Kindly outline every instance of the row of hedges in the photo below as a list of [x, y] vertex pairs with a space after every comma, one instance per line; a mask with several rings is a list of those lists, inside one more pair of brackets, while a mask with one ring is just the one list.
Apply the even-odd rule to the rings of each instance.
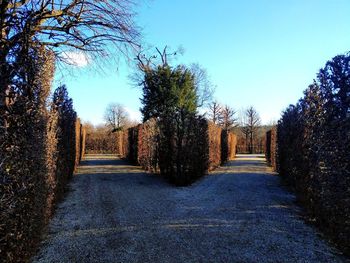
[[303, 203], [318, 226], [330, 237], [339, 244], [346, 253], [350, 256], [350, 157], [349, 153], [350, 145], [350, 54], [338, 56], [327, 62], [325, 68], [321, 69], [316, 80], [304, 93], [304, 97], [295, 105], [289, 106], [284, 112], [277, 126], [277, 142], [278, 172], [287, 183], [295, 189], [298, 199]]
[[209, 170], [212, 170], [224, 163], [235, 158], [237, 145], [237, 136], [233, 133], [229, 131], [218, 126], [211, 122], [207, 122], [207, 131], [204, 132], [208, 135], [209, 145]]
[[5, 106], [12, 110], [8, 111], [2, 109], [0, 123], [1, 130], [0, 135], [0, 254], [0, 262], [27, 262], [34, 251], [53, 211], [56, 202], [61, 197], [68, 179], [70, 178], [80, 157], [81, 133], [81, 126], [72, 105], [72, 101], [69, 97], [64, 86], [60, 87], [54, 92], [52, 100], [48, 100], [54, 71], [53, 54], [42, 48], [30, 50], [31, 54], [24, 56], [21, 70], [15, 71], [19, 74], [14, 76], [14, 80], [8, 91], [9, 96]]
[[178, 135], [174, 132], [166, 134], [161, 128], [161, 124], [152, 119], [142, 124], [122, 132], [125, 139], [122, 148], [122, 156], [134, 163], [140, 164], [144, 169], [153, 172], [158, 172], [175, 184], [180, 185], [185, 185], [190, 183], [204, 175], [207, 171], [213, 169], [226, 161], [234, 158], [236, 145], [236, 136], [232, 133], [222, 129], [212, 123], [208, 123], [204, 118], [194, 116], [185, 122], [184, 131], [181, 138], [181, 146], [178, 142]]
[[99, 154], [103, 153], [114, 154], [119, 154], [121, 151], [121, 142], [123, 138], [120, 136], [121, 134], [120, 132], [116, 132], [112, 133], [108, 131], [105, 129], [100, 129], [102, 130], [88, 131], [86, 134], [86, 138], [85, 153], [90, 154]]

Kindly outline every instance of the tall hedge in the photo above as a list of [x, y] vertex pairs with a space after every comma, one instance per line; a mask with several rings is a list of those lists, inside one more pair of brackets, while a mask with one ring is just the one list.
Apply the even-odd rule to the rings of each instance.
[[184, 121], [181, 149], [177, 146], [177, 132], [161, 133], [160, 125], [154, 118], [142, 124], [124, 131], [123, 156], [133, 162], [137, 161], [144, 169], [153, 172], [159, 173], [173, 183], [177, 185], [188, 185], [204, 175], [210, 170], [229, 160], [234, 158], [236, 150], [236, 136], [232, 133], [222, 129], [212, 123], [208, 123], [203, 117], [193, 116]]
[[145, 170], [157, 173], [159, 170], [159, 140], [160, 136], [159, 129], [158, 125], [155, 119], [150, 119], [150, 120], [141, 125], [138, 126], [138, 142], [137, 140], [138, 145], [137, 150], [138, 150], [137, 157], [138, 162]]
[[193, 115], [193, 116], [186, 118], [182, 124], [181, 134], [177, 131], [166, 133], [161, 134], [159, 150], [159, 159], [160, 173], [171, 182], [177, 185], [186, 185], [191, 183], [202, 176], [207, 172], [209, 163], [208, 126], [206, 121], [201, 117]]
[[209, 144], [209, 170], [215, 169], [217, 167], [221, 164], [221, 157], [222, 159], [221, 152], [221, 140], [222, 128], [214, 124], [215, 123], [208, 122], [208, 131], [207, 129]]
[[274, 169], [272, 170], [277, 171], [277, 127], [275, 126], [270, 130], [266, 132], [265, 143], [265, 155], [268, 165], [269, 165]]
[[10, 80], [11, 84], [8, 91], [7, 107], [12, 110], [1, 115], [0, 150], [0, 235], [0, 258], [6, 262], [22, 262], [28, 259], [38, 240], [38, 235], [44, 223], [46, 188], [45, 177], [47, 173], [45, 162], [47, 113], [45, 104], [49, 91], [54, 69], [51, 63], [52, 55], [40, 48], [25, 51], [18, 59], [16, 75]]
[[[0, 262], [27, 262], [34, 252], [46, 225], [52, 213], [57, 196], [57, 188], [61, 181], [57, 174], [67, 177], [74, 170], [76, 146], [74, 134], [75, 118], [70, 118], [65, 122], [61, 121], [67, 113], [63, 108], [67, 101], [60, 105], [49, 103], [49, 95], [54, 72], [54, 55], [42, 47], [33, 45], [33, 49], [23, 50], [24, 53], [17, 57], [15, 74], [10, 81], [11, 85], [8, 92], [7, 107], [12, 109], [1, 115], [0, 125], [2, 130], [0, 134]], [[65, 132], [66, 127], [72, 127], [72, 132]], [[59, 162], [59, 158], [64, 154], [64, 162]], [[63, 147], [68, 148], [61, 148], [60, 141], [66, 142]], [[60, 168], [66, 172], [59, 172]]]
[[278, 170], [281, 176], [296, 190], [299, 200], [304, 204], [315, 221], [325, 233], [340, 245], [346, 253], [350, 254], [350, 157], [349, 153], [350, 145], [350, 54], [337, 56], [327, 62], [325, 67], [321, 69], [315, 82], [304, 92], [304, 96], [295, 106], [291, 105], [284, 112], [278, 124], [277, 130], [278, 156]]
[[234, 133], [227, 130], [223, 129], [221, 133], [221, 164], [223, 164], [226, 162], [234, 159], [236, 155], [237, 141], [237, 137]]
[[122, 135], [121, 131], [111, 132], [107, 129], [103, 128], [98, 128], [93, 130], [87, 130], [85, 137], [85, 152], [88, 154], [120, 154], [122, 150], [121, 149]]

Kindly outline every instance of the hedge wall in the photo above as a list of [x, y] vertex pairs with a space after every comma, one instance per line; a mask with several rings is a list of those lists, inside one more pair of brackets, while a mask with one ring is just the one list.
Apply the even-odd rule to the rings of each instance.
[[[15, 145], [16, 152], [6, 152], [7, 159], [3, 159], [3, 164], [1, 168], [0, 191], [1, 195], [0, 202], [1, 211], [0, 216], [0, 257], [2, 262], [27, 262], [35, 251], [44, 229], [53, 213], [55, 205], [64, 192], [67, 183], [78, 163], [80, 158], [80, 144], [81, 127], [80, 123], [73, 113], [73, 118], [67, 118], [61, 115], [65, 110], [63, 105], [53, 105], [49, 112], [43, 111], [30, 117], [23, 112], [29, 104], [21, 105], [17, 100], [16, 110], [11, 114], [15, 122], [10, 122], [7, 138], [22, 138], [15, 141], [7, 140], [9, 144]], [[24, 126], [29, 128], [24, 130]]]
[[[141, 125], [129, 129], [123, 132], [124, 141], [123, 144], [123, 156], [132, 162], [140, 164], [144, 169], [153, 172], [159, 173], [173, 183], [177, 185], [186, 185], [191, 183], [219, 165], [230, 159], [234, 159], [236, 146], [236, 137], [233, 133], [225, 131], [212, 123], [209, 123], [201, 117], [193, 116], [184, 122], [183, 133], [179, 135], [174, 129], [164, 131], [159, 123], [152, 119]], [[181, 143], [178, 142], [181, 138]]]
[[284, 112], [278, 124], [277, 130], [278, 154], [278, 170], [281, 176], [296, 190], [298, 198], [305, 206], [317, 225], [330, 237], [339, 244], [346, 254], [350, 255], [350, 159], [349, 151], [350, 143], [350, 54], [335, 57], [326, 64], [325, 68], [321, 69], [315, 82], [304, 92], [304, 97], [295, 105], [289, 106]]
[[28, 262], [36, 247], [53, 211], [56, 202], [60, 197], [67, 181], [73, 172], [78, 159], [80, 136], [79, 127], [73, 105], [64, 86], [59, 87], [54, 91], [52, 101], [49, 97], [54, 71], [54, 54], [41, 46], [34, 46], [20, 56], [16, 62], [16, 67], [12, 71], [12, 78], [6, 79], [8, 85], [0, 87], [7, 90], [8, 97], [5, 102], [5, 107], [0, 107], [0, 245], [0, 262]]
[[104, 130], [90, 131], [86, 133], [86, 138], [85, 153], [90, 154], [100, 154], [104, 153], [109, 154], [120, 154], [121, 150], [120, 147], [121, 147], [120, 143], [122, 134], [121, 132], [116, 132], [112, 133], [108, 131], [103, 129]]
[[208, 125], [207, 131], [209, 139], [209, 170], [212, 170], [218, 167], [221, 163], [221, 157], [222, 159], [221, 150], [221, 140], [222, 128], [221, 128], [213, 123], [212, 122], [208, 122], [207, 127]]
[[138, 126], [138, 145], [137, 149], [138, 151], [137, 158], [138, 162], [145, 170], [150, 171], [155, 173], [159, 171], [159, 162], [158, 164], [159, 159], [158, 155], [159, 141], [160, 132], [159, 134], [159, 128], [155, 119], [152, 119], [141, 125]]
[[265, 147], [265, 155], [268, 165], [269, 165], [274, 169], [272, 170], [277, 171], [277, 127], [273, 127], [272, 129], [266, 132]]
[[237, 136], [233, 133], [226, 130], [222, 130], [221, 135], [221, 164], [225, 163], [226, 162], [235, 158], [236, 154], [237, 140]]

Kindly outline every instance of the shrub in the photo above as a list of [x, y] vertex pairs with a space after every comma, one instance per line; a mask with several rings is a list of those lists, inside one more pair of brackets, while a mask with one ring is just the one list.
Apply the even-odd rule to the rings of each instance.
[[54, 71], [53, 60], [53, 54], [41, 47], [28, 50], [29, 54], [24, 54], [17, 70], [10, 89], [7, 105], [11, 110], [1, 118], [0, 125], [5, 130], [0, 133], [0, 194], [0, 257], [3, 262], [27, 262], [34, 251], [47, 222], [52, 214], [55, 202], [58, 198], [58, 187], [62, 188], [65, 181], [61, 178], [70, 176], [74, 169], [77, 144], [75, 140], [76, 115], [71, 106], [71, 101], [66, 95], [59, 104], [56, 96], [48, 109], [48, 98]]
[[[218, 166], [228, 160], [234, 158], [236, 149], [236, 136], [232, 133], [227, 131], [223, 132], [221, 128], [211, 123], [208, 123], [204, 118], [193, 115], [192, 117], [188, 117], [183, 123], [181, 138], [181, 145], [179, 148], [178, 139], [178, 134], [175, 130], [168, 129], [164, 130], [162, 135], [160, 125], [154, 118], [142, 124], [124, 131], [123, 156], [135, 164], [135, 160], [146, 170], [159, 173], [173, 183], [177, 185], [186, 185], [191, 183], [206, 174], [208, 170]], [[220, 149], [225, 148], [225, 153]], [[210, 160], [212, 164], [210, 167]]]
[[338, 56], [327, 62], [325, 68], [320, 70], [317, 79], [304, 93], [304, 97], [294, 106], [288, 107], [284, 112], [277, 128], [278, 156], [278, 170], [283, 179], [287, 182], [296, 190], [298, 199], [304, 204], [317, 225], [343, 248], [346, 253], [350, 254], [350, 196], [350, 162], [349, 158], [350, 138], [350, 55]]
[[87, 130], [86, 135], [86, 139], [85, 152], [88, 154], [121, 154], [121, 145], [122, 135], [121, 131], [111, 132], [105, 127], [97, 127], [95, 128], [91, 128]]

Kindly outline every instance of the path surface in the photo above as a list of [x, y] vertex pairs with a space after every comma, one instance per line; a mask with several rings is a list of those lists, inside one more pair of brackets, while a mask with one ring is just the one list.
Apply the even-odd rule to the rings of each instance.
[[318, 235], [313, 227], [306, 225], [301, 217], [301, 212], [294, 203], [295, 197], [282, 188], [278, 177], [272, 174], [262, 158], [241, 155], [235, 160], [230, 162], [191, 186], [177, 188], [170, 185], [157, 176], [146, 174], [138, 167], [131, 166], [110, 156], [88, 156], [79, 169], [79, 174], [72, 180], [70, 193], [60, 205], [50, 225], [49, 232], [34, 262], [190, 262], [345, 262], [345, 260]]

